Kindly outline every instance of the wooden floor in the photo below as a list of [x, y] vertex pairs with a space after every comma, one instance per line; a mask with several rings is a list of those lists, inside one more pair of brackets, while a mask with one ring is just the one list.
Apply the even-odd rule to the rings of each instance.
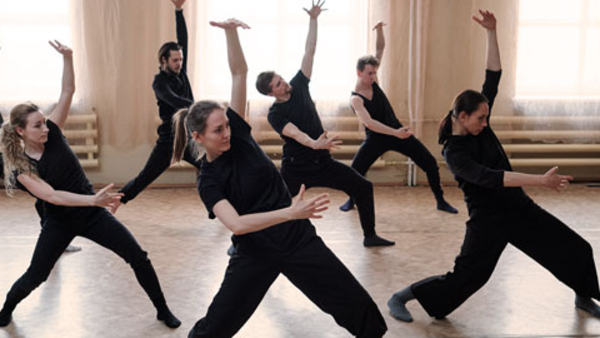
[[[430, 319], [416, 301], [408, 304], [416, 320], [410, 324], [398, 322], [389, 316], [386, 303], [391, 293], [418, 280], [451, 269], [462, 240], [467, 216], [461, 192], [455, 187], [446, 188], [447, 199], [461, 211], [457, 216], [435, 210], [433, 197], [427, 187], [376, 187], [377, 228], [380, 234], [397, 242], [394, 247], [367, 249], [361, 245], [362, 235], [356, 211], [342, 213], [337, 208], [345, 199], [342, 193], [331, 191], [332, 206], [323, 219], [315, 222], [319, 234], [362, 283], [378, 304], [389, 326], [388, 337], [600, 337], [600, 319], [591, 318], [573, 307], [573, 292], [515, 248], [508, 246], [489, 283], [445, 320]], [[193, 324], [204, 315], [221, 282], [228, 259], [229, 233], [218, 221], [209, 221], [195, 189], [153, 189], [145, 192], [118, 212], [117, 216], [132, 231], [149, 255], [155, 267], [172, 310], [184, 322], [178, 330], [168, 329], [155, 319], [155, 312], [126, 264], [114, 254], [85, 239], [77, 238], [74, 243], [83, 246], [82, 252], [64, 254], [57, 264], [48, 281], [30, 295], [15, 311], [12, 324], [0, 330], [0, 337], [38, 338], [75, 337], [185, 337]], [[350, 337], [346, 331], [338, 327], [331, 317], [321, 312], [284, 278], [280, 277], [274, 284], [256, 312], [236, 337]], [[10, 286], [26, 270], [39, 230], [39, 223], [33, 207], [33, 199], [22, 193], [11, 199], [2, 192], [0, 197], [0, 296], [2, 301]], [[538, 203], [564, 221], [589, 241], [596, 250], [596, 259], [600, 262], [600, 189], [575, 184], [563, 195], [541, 189], [529, 189], [529, 193]], [[309, 196], [324, 190], [312, 189]]]

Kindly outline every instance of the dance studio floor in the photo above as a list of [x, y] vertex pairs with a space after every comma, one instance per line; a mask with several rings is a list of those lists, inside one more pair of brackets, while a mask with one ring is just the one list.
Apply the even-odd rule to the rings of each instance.
[[[342, 193], [330, 191], [332, 203], [324, 218], [315, 222], [319, 234], [362, 283], [378, 304], [389, 326], [388, 337], [600, 337], [600, 321], [574, 309], [573, 293], [530, 259], [509, 245], [502, 257], [491, 280], [477, 293], [445, 320], [430, 319], [416, 301], [408, 304], [416, 321], [409, 324], [398, 322], [389, 316], [386, 303], [393, 292], [424, 277], [445, 272], [452, 267], [454, 258], [459, 251], [467, 215], [461, 192], [455, 187], [446, 188], [447, 199], [461, 211], [456, 216], [434, 210], [434, 198], [427, 187], [376, 187], [377, 228], [380, 235], [397, 241], [394, 247], [367, 249], [362, 246], [362, 235], [356, 211], [341, 213], [337, 207], [346, 200]], [[49, 279], [18, 306], [10, 326], [0, 329], [0, 337], [22, 338], [119, 337], [186, 337], [191, 327], [205, 312], [220, 284], [228, 259], [229, 233], [217, 220], [209, 220], [195, 189], [150, 189], [119, 210], [117, 216], [132, 231], [149, 255], [157, 271], [171, 309], [184, 322], [178, 330], [168, 329], [155, 319], [155, 312], [127, 265], [116, 255], [84, 239], [77, 238], [74, 243], [83, 247], [81, 252], [64, 254], [58, 262]], [[236, 337], [276, 338], [291, 337], [350, 337], [346, 331], [338, 327], [331, 317], [323, 313], [281, 276], [274, 284], [257, 310]], [[22, 192], [10, 199], [2, 192], [0, 196], [0, 292], [1, 302], [13, 282], [23, 273], [29, 262], [39, 228], [32, 198]], [[573, 185], [563, 195], [542, 189], [527, 189], [531, 196], [542, 206], [567, 223], [591, 243], [600, 263], [600, 188], [589, 188], [585, 185]], [[309, 196], [325, 190], [311, 189]]]

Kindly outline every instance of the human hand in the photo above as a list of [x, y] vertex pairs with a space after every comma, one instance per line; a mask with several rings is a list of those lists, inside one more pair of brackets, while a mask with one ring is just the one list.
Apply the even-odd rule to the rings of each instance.
[[557, 173], [558, 167], [556, 166], [547, 171], [544, 175], [543, 182], [544, 186], [550, 189], [557, 190], [555, 191], [562, 192], [569, 185], [569, 181], [573, 180], [573, 177], [568, 175], [560, 175]]
[[480, 13], [482, 17], [481, 19], [476, 16], [472, 16], [473, 20], [480, 24], [483, 27], [487, 30], [495, 30], [496, 28], [496, 19], [493, 13], [488, 11], [479, 10], [479, 14]]
[[319, 194], [319, 195], [307, 200], [304, 200], [305, 186], [306, 185], [302, 184], [299, 193], [292, 199], [292, 204], [289, 208], [292, 213], [292, 218], [295, 219], [322, 218], [322, 215], [317, 214], [328, 209], [327, 205], [330, 201], [327, 193]]
[[335, 135], [329, 138], [327, 136], [328, 132], [329, 131], [325, 130], [314, 143], [313, 149], [326, 149], [330, 151], [334, 150], [335, 149], [339, 149], [341, 144], [344, 143], [340, 140], [338, 140], [338, 135]]
[[309, 15], [312, 18], [316, 18], [320, 15], [322, 11], [328, 10], [321, 7], [325, 4], [325, 0], [317, 0], [317, 3], [315, 4], [314, 0], [312, 2], [312, 6], [310, 10], [303, 8]]
[[60, 43], [59, 41], [55, 40], [53, 41], [49, 41], [49, 44], [57, 51], [65, 57], [72, 57], [73, 51], [67, 46]]
[[115, 185], [111, 183], [96, 193], [94, 197], [94, 205], [96, 206], [109, 208], [109, 210], [114, 210], [116, 213], [116, 210], [120, 204], [120, 199], [125, 195], [122, 193], [113, 193], [107, 192]]
[[243, 28], [244, 29], [250, 29], [250, 26], [249, 26], [243, 22], [234, 18], [230, 18], [224, 21], [209, 21], [210, 25], [224, 29], [235, 29], [239, 27]]
[[381, 29], [388, 24], [384, 23], [386, 22], [380, 21], [378, 22], [377, 22], [373, 28], [373, 30]]
[[175, 5], [176, 9], [181, 9], [183, 6], [186, 0], [171, 0], [171, 2]]

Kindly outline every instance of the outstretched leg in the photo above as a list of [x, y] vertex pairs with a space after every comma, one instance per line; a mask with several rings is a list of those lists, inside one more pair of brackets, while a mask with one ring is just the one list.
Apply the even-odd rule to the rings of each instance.
[[385, 322], [377, 306], [367, 292], [344, 265], [324, 243], [319, 237], [315, 236], [306, 246], [299, 249], [288, 257], [282, 273], [314, 303], [323, 311], [333, 316], [338, 325], [345, 327], [353, 336], [373, 338], [382, 337], [387, 330]]
[[165, 171], [170, 167], [173, 148], [173, 141], [170, 131], [160, 136], [147, 161], [144, 167], [136, 177], [128, 182], [119, 192], [124, 194], [120, 201], [124, 204], [133, 199]]
[[36, 288], [47, 279], [56, 262], [69, 244], [75, 236], [74, 232], [70, 230], [68, 226], [55, 224], [51, 221], [45, 224], [40, 233], [29, 268], [13, 285], [7, 295], [2, 309], [0, 312], [0, 327], [8, 326], [12, 319], [12, 314], [18, 304], [25, 298]]
[[507, 243], [507, 223], [498, 216], [485, 219], [472, 219], [467, 222], [467, 228], [460, 254], [455, 260], [454, 270], [445, 275], [430, 277], [411, 285], [412, 293], [429, 315], [438, 319], [444, 318], [458, 307], [487, 282], [491, 275]]
[[525, 253], [552, 273], [555, 277], [575, 291], [576, 295], [575, 303], [578, 308], [596, 316], [600, 316], [600, 309], [591, 298], [600, 299], [600, 293], [592, 248], [590, 244], [561, 221], [537, 205], [533, 205], [523, 212], [519, 220], [514, 222], [514, 234], [510, 239], [510, 243]]
[[271, 285], [279, 274], [278, 263], [271, 261], [267, 258], [259, 258], [241, 254], [235, 254], [230, 258], [223, 282], [219, 290], [208, 309], [206, 316], [198, 321], [189, 333], [188, 338], [229, 338], [235, 335], [246, 322], [259, 305]]
[[132, 268], [139, 283], [147, 294], [155, 307], [157, 311], [157, 319], [161, 320], [169, 327], [174, 328], [178, 327], [181, 323], [171, 312], [168, 307], [157, 276], [151, 262], [128, 229], [109, 213], [105, 210], [101, 209], [94, 215], [94, 219], [90, 224], [80, 235], [85, 237], [114, 252], [125, 260]]

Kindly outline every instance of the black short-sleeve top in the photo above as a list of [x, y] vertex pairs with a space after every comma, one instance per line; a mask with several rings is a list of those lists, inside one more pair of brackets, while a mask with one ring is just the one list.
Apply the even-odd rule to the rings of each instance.
[[[277, 168], [251, 136], [251, 128], [246, 121], [230, 108], [226, 112], [231, 129], [230, 148], [210, 163], [206, 158], [206, 154], [202, 159], [201, 173], [198, 182], [198, 192], [209, 213], [209, 218], [214, 219], [213, 207], [220, 201], [224, 199], [228, 201], [240, 215], [272, 211], [291, 206], [291, 196]], [[247, 241], [253, 241], [255, 246], [278, 246], [283, 241], [289, 240], [293, 237], [288, 228], [294, 222], [288, 222], [272, 227], [256, 232], [234, 237], [243, 237]], [[291, 228], [300, 228], [297, 225]]]
[[[93, 187], [86, 176], [77, 157], [68, 144], [66, 139], [59, 127], [52, 120], [47, 120], [47, 125], [49, 129], [48, 138], [42, 155], [39, 160], [29, 158], [30, 162], [36, 167], [39, 177], [49, 184], [55, 190], [65, 191], [78, 194], [87, 195], [93, 195], [94, 191]], [[46, 217], [76, 217], [81, 214], [96, 208], [97, 207], [71, 207], [54, 205], [48, 202], [43, 201]], [[20, 188], [25, 190], [23, 186], [19, 184]]]
[[497, 94], [501, 71], [495, 71], [487, 70], [482, 93], [489, 101], [489, 108], [488, 125], [478, 135], [452, 136], [447, 140], [442, 152], [449, 167], [463, 192], [470, 213], [478, 208], [492, 209], [502, 211], [515, 210], [528, 204], [531, 200], [520, 187], [503, 187], [504, 171], [512, 171], [510, 163], [499, 140], [489, 125], [489, 119], [494, 101]]
[[320, 149], [316, 150], [305, 146], [290, 138], [282, 134], [283, 129], [287, 123], [292, 123], [300, 130], [315, 140], [324, 132], [323, 127], [314, 103], [309, 92], [309, 84], [310, 80], [300, 70], [289, 83], [292, 87], [290, 99], [284, 102], [275, 102], [271, 107], [268, 114], [268, 120], [274, 130], [278, 133], [284, 141], [282, 161], [286, 163], [292, 159], [299, 162], [308, 161], [326, 156], [330, 156], [329, 151], [325, 149]]

